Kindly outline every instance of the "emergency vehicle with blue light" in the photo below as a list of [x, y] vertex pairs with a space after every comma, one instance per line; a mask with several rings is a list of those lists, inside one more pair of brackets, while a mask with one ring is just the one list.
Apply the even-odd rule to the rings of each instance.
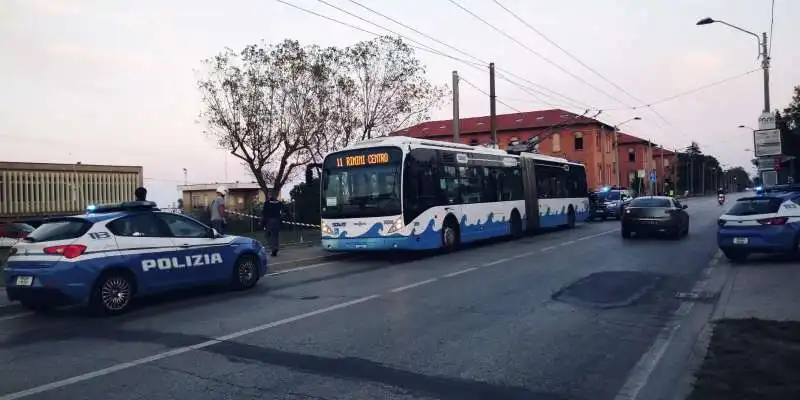
[[21, 302], [24, 307], [39, 311], [66, 304], [86, 305], [104, 314], [118, 314], [128, 309], [134, 298], [188, 287], [225, 283], [236, 289], [252, 289], [267, 272], [267, 256], [265, 248], [255, 239], [221, 234], [193, 218], [159, 210], [153, 202], [142, 201], [88, 207], [86, 214], [49, 219], [12, 247], [3, 276], [9, 300]]
[[800, 191], [788, 190], [786, 191], [775, 191], [739, 199], [728, 211], [719, 218], [717, 237], [718, 245], [728, 259], [735, 262], [744, 262], [750, 254], [759, 253], [800, 253]]

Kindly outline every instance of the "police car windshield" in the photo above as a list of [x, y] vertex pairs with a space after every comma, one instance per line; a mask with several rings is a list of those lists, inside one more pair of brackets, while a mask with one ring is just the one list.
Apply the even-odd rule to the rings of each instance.
[[601, 200], [606, 201], [613, 201], [620, 200], [620, 192], [616, 191], [611, 191], [607, 192], [599, 192], [597, 197]]
[[401, 214], [400, 199], [400, 165], [390, 165], [386, 166], [372, 166], [349, 169], [323, 169], [321, 216], [325, 218], [338, 218], [371, 217], [394, 215]]

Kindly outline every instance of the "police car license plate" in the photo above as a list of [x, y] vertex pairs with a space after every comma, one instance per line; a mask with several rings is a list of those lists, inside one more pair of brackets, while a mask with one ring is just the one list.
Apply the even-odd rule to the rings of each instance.
[[29, 276], [18, 276], [16, 279], [16, 283], [15, 281], [16, 286], [31, 286], [33, 283], [33, 277]]
[[733, 243], [736, 244], [745, 245], [749, 243], [749, 239], [747, 238], [737, 237], [733, 239]]

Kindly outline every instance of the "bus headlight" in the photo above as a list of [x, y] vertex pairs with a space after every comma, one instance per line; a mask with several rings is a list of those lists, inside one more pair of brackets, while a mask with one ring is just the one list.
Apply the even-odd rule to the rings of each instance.
[[403, 229], [404, 225], [402, 216], [399, 216], [389, 227], [387, 233], [390, 234], [398, 231], [402, 229]]
[[321, 224], [321, 230], [323, 235], [333, 236], [334, 234], [333, 230], [331, 228], [327, 223], [323, 222]]

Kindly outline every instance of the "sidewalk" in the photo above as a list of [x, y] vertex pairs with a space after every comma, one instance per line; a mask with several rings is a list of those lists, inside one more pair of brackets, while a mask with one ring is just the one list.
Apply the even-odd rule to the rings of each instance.
[[800, 399], [800, 303], [800, 260], [767, 258], [750, 260], [747, 264], [732, 266], [727, 263], [720, 268], [730, 268], [725, 286], [720, 296], [710, 325], [713, 329], [702, 365], [694, 374], [695, 380], [689, 400], [746, 399]]

